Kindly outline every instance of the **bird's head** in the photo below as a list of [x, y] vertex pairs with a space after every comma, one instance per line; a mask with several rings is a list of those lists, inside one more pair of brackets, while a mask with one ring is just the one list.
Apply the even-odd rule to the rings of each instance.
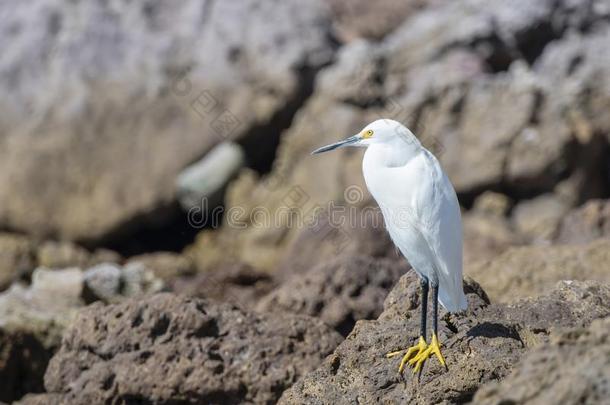
[[375, 144], [391, 144], [399, 142], [404, 142], [408, 144], [420, 145], [420, 143], [410, 130], [400, 123], [394, 120], [388, 119], [379, 119], [367, 125], [357, 134], [346, 139], [314, 150], [311, 154], [317, 154], [348, 146], [366, 147]]

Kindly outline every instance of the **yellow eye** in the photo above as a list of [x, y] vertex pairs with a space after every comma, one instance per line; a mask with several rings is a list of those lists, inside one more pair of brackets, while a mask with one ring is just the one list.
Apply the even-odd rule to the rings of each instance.
[[365, 139], [369, 138], [373, 136], [374, 132], [373, 130], [368, 130], [364, 132], [363, 131], [362, 137]]

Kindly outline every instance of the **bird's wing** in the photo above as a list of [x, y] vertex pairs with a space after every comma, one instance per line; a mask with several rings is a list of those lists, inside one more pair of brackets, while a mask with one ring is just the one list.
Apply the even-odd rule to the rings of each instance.
[[420, 233], [427, 243], [432, 254], [439, 284], [439, 299], [442, 305], [450, 311], [458, 311], [466, 308], [466, 302], [462, 285], [462, 230], [460, 208], [454, 189], [437, 160], [429, 153], [423, 153], [420, 170], [426, 171], [421, 177], [427, 180], [419, 183], [414, 195], [415, 215], [419, 224]]

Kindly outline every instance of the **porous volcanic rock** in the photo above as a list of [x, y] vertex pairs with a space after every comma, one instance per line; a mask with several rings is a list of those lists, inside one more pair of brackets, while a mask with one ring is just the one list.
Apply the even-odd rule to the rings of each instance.
[[405, 260], [376, 259], [365, 256], [343, 256], [329, 262], [321, 264], [302, 274], [293, 275], [260, 301], [256, 309], [263, 312], [279, 310], [318, 317], [345, 336], [351, 331], [356, 321], [362, 319], [375, 319], [382, 312], [384, 299], [399, 279], [409, 268]]
[[358, 321], [353, 331], [317, 369], [305, 376], [283, 394], [279, 404], [294, 404], [331, 403], [335, 404], [362, 403], [403, 403], [424, 404], [445, 402], [452, 403], [468, 402], [480, 386], [487, 382], [507, 376], [527, 349], [548, 341], [548, 334], [557, 327], [586, 327], [593, 319], [610, 316], [610, 286], [592, 282], [560, 282], [551, 294], [539, 298], [520, 301], [512, 305], [489, 304], [479, 286], [469, 280], [464, 284], [470, 308], [464, 313], [447, 315], [442, 312], [439, 324], [439, 337], [448, 366], [448, 371], [433, 358], [427, 362], [419, 379], [407, 370], [402, 377], [397, 371], [399, 358], [387, 359], [385, 353], [416, 343], [419, 327], [416, 278], [409, 272], [387, 298], [385, 310], [376, 321]]
[[473, 263], [465, 269], [465, 273], [478, 280], [493, 301], [512, 302], [515, 298], [537, 296], [549, 292], [559, 280], [594, 280], [602, 282], [610, 282], [610, 239], [600, 239], [584, 245], [538, 245], [511, 247], [494, 258]]
[[606, 402], [610, 395], [610, 318], [593, 321], [589, 327], [569, 329], [551, 336], [551, 341], [534, 349], [525, 355], [510, 375], [500, 381], [488, 383], [477, 392], [474, 398], [474, 404], [563, 404], [567, 405], [588, 404], [601, 404]]
[[82, 310], [66, 333], [59, 351], [52, 359], [45, 376], [45, 387], [55, 400], [60, 393], [62, 402], [73, 403], [137, 402], [154, 403], [270, 403], [277, 400], [283, 391], [305, 373], [315, 368], [326, 355], [332, 351], [341, 340], [341, 336], [318, 320], [306, 316], [286, 315], [259, 315], [241, 310], [236, 307], [207, 300], [164, 294], [141, 300], [132, 300], [116, 305], [106, 306], [95, 304]]

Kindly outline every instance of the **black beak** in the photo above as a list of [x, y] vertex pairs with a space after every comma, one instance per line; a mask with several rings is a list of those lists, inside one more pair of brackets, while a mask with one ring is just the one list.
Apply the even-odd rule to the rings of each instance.
[[336, 149], [353, 144], [359, 141], [360, 137], [357, 135], [348, 138], [344, 140], [319, 148], [310, 153], [313, 154], [311, 155], [322, 153]]

